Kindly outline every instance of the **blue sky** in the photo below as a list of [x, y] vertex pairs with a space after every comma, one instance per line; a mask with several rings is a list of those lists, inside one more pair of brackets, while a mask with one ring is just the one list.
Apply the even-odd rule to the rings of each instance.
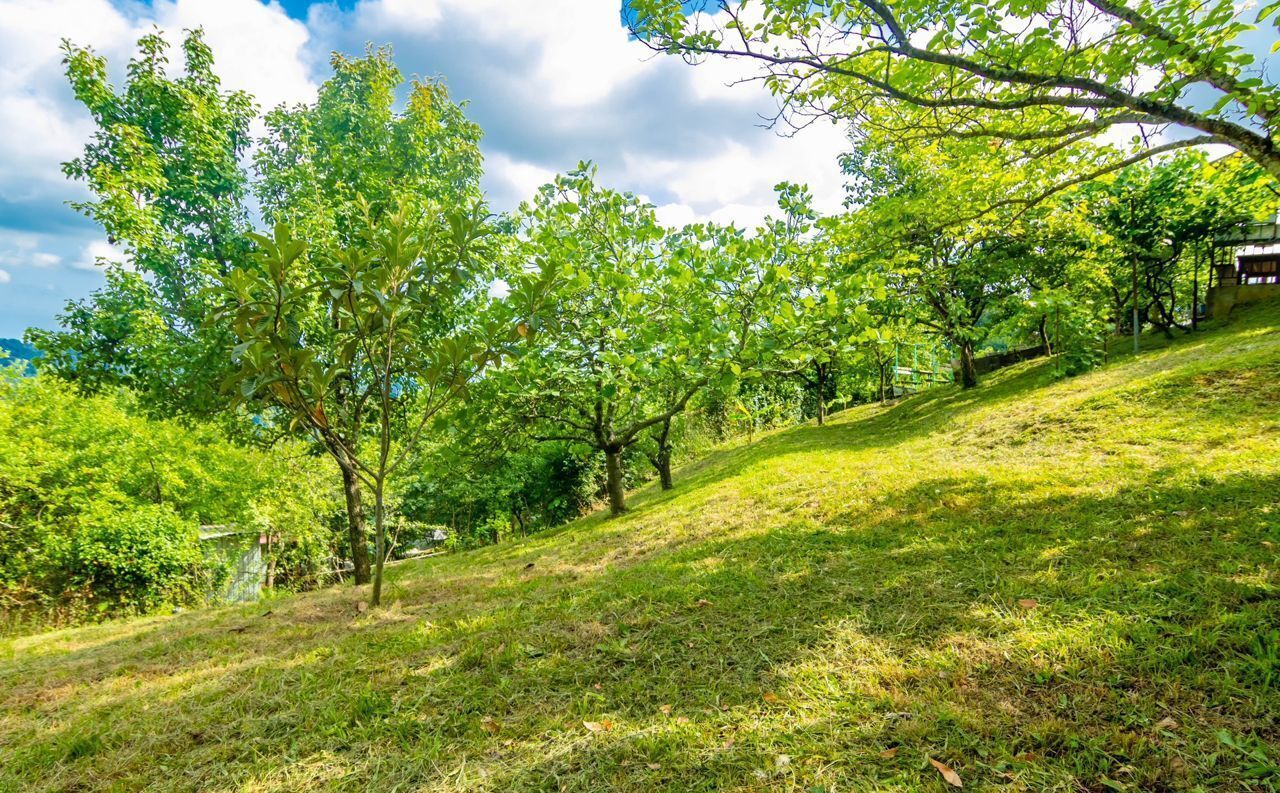
[[486, 189], [495, 208], [510, 209], [551, 176], [585, 159], [596, 160], [607, 183], [645, 195], [671, 224], [703, 218], [753, 223], [772, 207], [772, 186], [783, 179], [811, 182], [819, 201], [834, 210], [841, 196], [836, 156], [844, 147], [843, 134], [832, 126], [810, 131], [796, 141], [760, 127], [760, 114], [773, 111], [772, 98], [757, 84], [729, 86], [747, 66], [722, 62], [691, 68], [674, 58], [656, 58], [621, 27], [619, 0], [353, 0], [310, 4], [300, 0], [0, 0], [0, 140], [0, 336], [19, 336], [27, 326], [51, 326], [66, 300], [83, 297], [103, 281], [96, 257], [119, 257], [95, 225], [65, 205], [87, 196], [83, 187], [62, 177], [59, 164], [77, 155], [92, 131], [87, 115], [75, 104], [62, 74], [58, 44], [64, 36], [104, 54], [117, 81], [139, 35], [155, 24], [176, 41], [185, 27], [204, 26], [225, 86], [249, 90], [263, 107], [310, 99], [325, 76], [331, 51], [361, 52], [367, 43], [390, 43], [405, 74], [441, 75], [485, 131]]

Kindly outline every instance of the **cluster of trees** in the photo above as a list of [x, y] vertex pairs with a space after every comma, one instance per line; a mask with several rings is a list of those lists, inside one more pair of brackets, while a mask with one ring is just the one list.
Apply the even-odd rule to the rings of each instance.
[[[742, 6], [725, 4], [710, 26], [673, 0], [631, 0], [632, 26], [648, 45], [688, 57], [741, 56], [766, 64], [765, 79], [793, 118], [816, 112], [853, 124], [845, 211], [821, 217], [802, 185], [779, 184], [777, 211], [756, 229], [706, 223], [664, 229], [643, 200], [605, 187], [589, 162], [559, 176], [509, 215], [491, 215], [480, 190], [480, 130], [436, 80], [404, 83], [386, 48], [331, 60], [333, 72], [313, 103], [268, 111], [261, 140], [249, 137], [256, 111], [249, 96], [221, 89], [199, 30], [185, 36], [182, 74], [169, 75], [163, 37], [147, 34], [120, 90], [108, 83], [105, 61], [90, 50], [66, 45], [67, 76], [98, 124], [95, 136], [65, 172], [88, 183], [93, 198], [79, 204], [128, 255], [128, 267], [108, 264], [106, 286], [66, 309], [59, 329], [28, 334], [44, 355], [40, 369], [90, 395], [128, 392], [138, 411], [194, 423], [214, 420], [238, 446], [276, 450], [295, 443], [330, 462], [356, 583], [370, 582], [375, 605], [396, 525], [447, 524], [458, 542], [485, 542], [562, 522], [601, 498], [619, 515], [629, 486], [652, 476], [671, 489], [674, 460], [731, 435], [810, 417], [823, 424], [830, 408], [899, 395], [907, 368], [915, 385], [950, 378], [952, 357], [962, 386], [976, 386], [981, 351], [1038, 344], [1064, 375], [1087, 369], [1105, 357], [1107, 334], [1147, 325], [1171, 334], [1193, 318], [1207, 244], [1222, 229], [1274, 212], [1273, 87], [1245, 78], [1233, 22], [1171, 3], [1159, 11], [1089, 1], [1090, 17], [1011, 4], [822, 3], [763, 0], [747, 20]], [[1192, 126], [1243, 153], [1213, 161], [1178, 142], [1127, 154], [1090, 139], [1117, 124]], [[1183, 107], [1182, 90], [1193, 77], [1216, 86], [1228, 99], [1210, 111]], [[1150, 92], [1117, 87], [1121, 62], [1160, 68]], [[1012, 36], [1001, 17], [1046, 21], [1048, 35]]]

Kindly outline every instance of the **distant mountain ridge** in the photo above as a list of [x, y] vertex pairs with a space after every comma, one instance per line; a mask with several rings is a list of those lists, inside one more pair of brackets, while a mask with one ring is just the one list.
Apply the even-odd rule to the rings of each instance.
[[26, 374], [35, 374], [35, 367], [30, 362], [40, 357], [42, 353], [34, 347], [18, 339], [8, 338], [0, 338], [0, 350], [4, 354], [0, 354], [0, 365], [7, 365], [14, 360], [27, 361]]

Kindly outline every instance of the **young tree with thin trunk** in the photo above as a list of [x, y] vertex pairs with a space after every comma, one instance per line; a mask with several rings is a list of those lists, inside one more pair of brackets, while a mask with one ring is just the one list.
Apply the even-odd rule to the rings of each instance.
[[[215, 291], [225, 304], [212, 321], [228, 324], [240, 341], [233, 354], [240, 366], [224, 386], [244, 400], [268, 403], [287, 413], [294, 427], [311, 434], [340, 464], [350, 469], [374, 497], [375, 549], [371, 605], [380, 604], [387, 547], [387, 484], [429, 429], [433, 417], [459, 397], [494, 355], [486, 339], [494, 338], [493, 325], [482, 326], [479, 317], [491, 272], [476, 251], [477, 241], [487, 233], [484, 208], [478, 204], [469, 211], [399, 209], [379, 222], [366, 218], [366, 232], [351, 246], [314, 251], [304, 264], [307, 245], [281, 223], [272, 238], [254, 235], [258, 250], [248, 264], [229, 273]], [[307, 333], [319, 306], [332, 321], [331, 331], [314, 337]], [[350, 382], [369, 383], [355, 401], [345, 390]]]
[[[360, 245], [370, 223], [379, 224], [399, 209], [426, 212], [428, 205], [462, 207], [480, 200], [481, 157], [479, 147], [481, 131], [450, 98], [440, 80], [411, 80], [403, 110], [397, 110], [397, 91], [406, 85], [388, 47], [369, 48], [362, 58], [335, 54], [329, 59], [333, 74], [320, 88], [315, 103], [275, 108], [265, 116], [267, 130], [253, 159], [257, 176], [253, 187], [267, 224], [285, 223], [316, 252]], [[364, 497], [357, 458], [379, 383], [352, 370], [340, 375], [334, 385], [335, 410], [331, 410], [329, 432], [342, 440], [334, 457], [341, 471], [355, 584], [371, 581]], [[342, 332], [326, 312], [311, 317], [306, 334], [313, 341]], [[307, 265], [305, 254], [294, 267]]]

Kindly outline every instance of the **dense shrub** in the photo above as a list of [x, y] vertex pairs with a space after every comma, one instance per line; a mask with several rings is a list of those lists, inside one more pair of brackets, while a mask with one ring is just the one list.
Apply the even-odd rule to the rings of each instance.
[[63, 382], [43, 377], [23, 377], [15, 368], [0, 373], [0, 603], [5, 623], [64, 622], [125, 612], [134, 613], [203, 597], [224, 573], [216, 563], [203, 561], [197, 534], [200, 524], [236, 525], [269, 534], [276, 582], [301, 587], [312, 583], [332, 552], [334, 535], [328, 516], [341, 510], [326, 463], [299, 446], [282, 444], [265, 451], [230, 443], [218, 427], [152, 419], [139, 415], [127, 392], [87, 397]]
[[202, 588], [201, 574], [203, 563], [196, 525], [182, 518], [168, 505], [148, 504], [88, 517], [71, 539], [68, 552], [61, 566], [70, 587], [90, 593], [101, 609], [146, 611], [170, 603], [189, 602], [200, 596]]

